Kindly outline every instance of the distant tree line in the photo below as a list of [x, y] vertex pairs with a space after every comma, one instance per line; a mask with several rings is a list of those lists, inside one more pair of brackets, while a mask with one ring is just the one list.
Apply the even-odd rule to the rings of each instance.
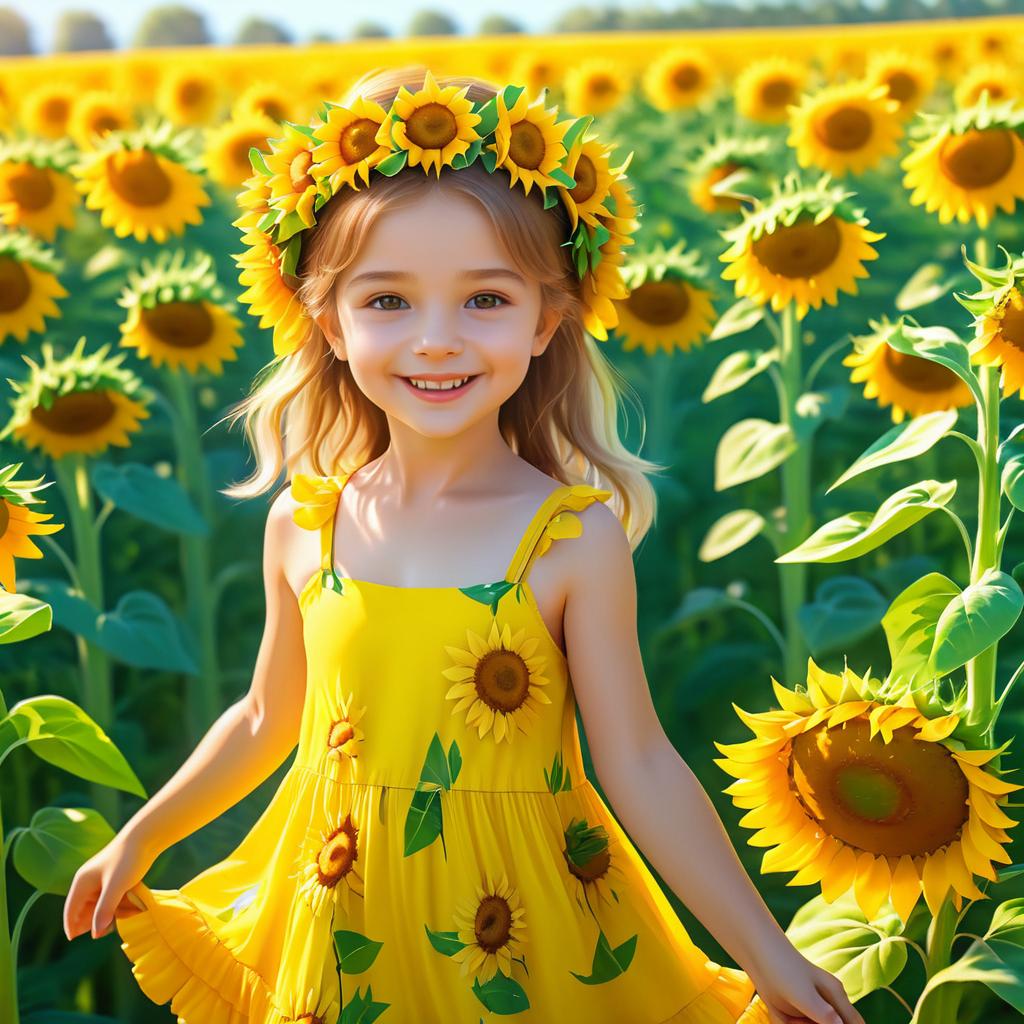
[[[973, 17], [1024, 13], [1024, 0], [776, 0], [740, 3], [717, 0], [693, 0], [668, 11], [652, 5], [633, 8], [582, 4], [560, 14], [549, 28], [553, 32], [682, 30], [808, 24], [833, 24]], [[150, 8], [140, 22], [130, 45], [141, 48], [181, 45], [204, 45], [214, 42], [202, 14], [186, 5], [166, 4]], [[89, 11], [65, 11], [56, 21], [53, 51], [62, 52], [113, 49], [114, 44], [104, 20]], [[12, 8], [0, 7], [0, 56], [36, 53], [30, 28], [24, 17]], [[293, 33], [279, 23], [251, 16], [240, 25], [232, 42], [239, 44], [296, 43]], [[412, 16], [402, 36], [465, 34], [454, 19], [440, 10], [423, 10]], [[480, 19], [476, 34], [507, 34], [527, 31], [521, 24], [503, 14], [489, 14]], [[387, 26], [368, 19], [355, 24], [346, 39], [383, 38], [394, 35]], [[341, 37], [317, 31], [308, 42], [338, 41]]]

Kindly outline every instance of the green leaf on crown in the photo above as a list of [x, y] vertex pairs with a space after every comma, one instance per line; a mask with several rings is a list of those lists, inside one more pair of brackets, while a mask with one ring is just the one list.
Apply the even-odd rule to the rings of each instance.
[[408, 150], [401, 150], [390, 155], [375, 165], [374, 169], [389, 177], [393, 176], [403, 169], [406, 164], [408, 154]]

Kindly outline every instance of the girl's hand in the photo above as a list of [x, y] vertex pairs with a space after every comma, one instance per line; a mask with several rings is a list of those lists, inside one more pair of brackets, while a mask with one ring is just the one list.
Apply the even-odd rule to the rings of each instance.
[[127, 892], [142, 879], [155, 857], [140, 845], [118, 834], [110, 843], [82, 865], [75, 874], [64, 905], [63, 926], [68, 940], [89, 930], [94, 939], [104, 936], [113, 930], [115, 913], [136, 911], [142, 908], [135, 902], [138, 898]]
[[768, 1012], [771, 1024], [864, 1024], [864, 1019], [851, 1003], [841, 981], [834, 975], [810, 962], [787, 941], [778, 944], [758, 959], [757, 966], [747, 972]]

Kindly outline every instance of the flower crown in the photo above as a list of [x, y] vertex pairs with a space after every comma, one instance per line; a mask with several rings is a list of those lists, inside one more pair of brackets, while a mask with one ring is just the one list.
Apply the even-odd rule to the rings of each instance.
[[414, 93], [401, 86], [389, 110], [362, 96], [347, 106], [324, 102], [316, 123], [308, 126], [283, 121], [284, 138], [269, 140], [272, 151], [265, 153], [254, 147], [248, 152], [254, 172], [237, 198], [244, 214], [234, 221], [249, 249], [234, 257], [241, 270], [239, 281], [248, 288], [239, 298], [264, 327], [273, 326], [275, 356], [291, 354], [308, 339], [310, 320], [294, 290], [304, 232], [316, 224], [318, 211], [342, 189], [371, 185], [371, 171], [391, 177], [408, 165], [440, 176], [442, 166], [460, 170], [479, 160], [490, 174], [501, 168], [510, 174], [510, 188], [520, 183], [527, 195], [534, 185], [543, 193], [545, 210], [562, 201], [572, 226], [567, 240], [582, 287], [585, 329], [602, 342], [619, 321], [614, 302], [629, 296], [621, 271], [625, 247], [634, 244], [640, 212], [625, 174], [633, 153], [618, 167], [611, 167], [610, 149], [588, 133], [593, 116], [557, 121], [558, 107], [545, 108], [546, 91], [531, 103], [523, 87], [508, 84], [485, 102], [475, 103], [464, 96], [469, 87], [439, 86], [428, 69], [421, 89]]

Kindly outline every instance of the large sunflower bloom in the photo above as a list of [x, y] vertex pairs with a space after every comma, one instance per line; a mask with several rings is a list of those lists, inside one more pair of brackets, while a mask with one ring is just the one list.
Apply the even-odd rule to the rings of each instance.
[[507, 976], [512, 975], [512, 961], [521, 957], [526, 931], [525, 910], [518, 892], [508, 881], [507, 874], [503, 872], [499, 881], [492, 885], [486, 878], [475, 888], [475, 898], [460, 904], [454, 918], [462, 948], [451, 957], [461, 963], [461, 975], [473, 974], [477, 982], [484, 984], [500, 972]]
[[807, 82], [808, 70], [806, 65], [788, 58], [773, 57], [753, 62], [741, 72], [735, 83], [735, 104], [738, 112], [749, 119], [766, 123], [782, 123], [787, 119], [788, 107], [797, 101]]
[[801, 104], [791, 109], [788, 143], [795, 148], [798, 163], [804, 167], [814, 166], [838, 177], [848, 173], [858, 174], [879, 164], [883, 159], [896, 153], [902, 130], [896, 101], [889, 99], [883, 86], [868, 86], [861, 82], [853, 81], [829, 86], [812, 95], [805, 96]]
[[271, 147], [268, 139], [279, 132], [278, 123], [254, 110], [237, 110], [231, 117], [206, 132], [204, 155], [204, 163], [210, 178], [226, 188], [238, 188], [251, 174], [250, 149], [255, 148], [267, 154]]
[[217, 78], [213, 74], [192, 66], [178, 67], [168, 64], [169, 69], [162, 79], [156, 93], [156, 105], [165, 116], [176, 125], [183, 126], [206, 124], [212, 121], [219, 107], [221, 88]]
[[867, 84], [885, 86], [889, 98], [897, 101], [900, 117], [909, 118], [921, 106], [933, 90], [936, 77], [936, 69], [934, 63], [925, 57], [907, 52], [890, 50], [873, 54], [867, 65], [864, 77]]
[[56, 277], [61, 265], [51, 250], [44, 247], [25, 233], [0, 233], [0, 344], [11, 335], [23, 343], [30, 332], [43, 333], [46, 328], [45, 318], [58, 318], [62, 313], [53, 299], [64, 298], [69, 294]]
[[954, 103], [958, 108], [972, 107], [980, 101], [984, 92], [988, 93], [988, 102], [992, 104], [1011, 99], [1020, 99], [1022, 92], [1021, 73], [1007, 63], [993, 62], [975, 67], [959, 78], [954, 91]]
[[392, 104], [387, 117], [375, 136], [379, 144], [407, 151], [408, 166], [421, 165], [427, 174], [432, 166], [439, 178], [442, 167], [451, 165], [455, 156], [464, 154], [478, 137], [475, 128], [482, 118], [472, 110], [473, 104], [465, 95], [468, 87], [459, 88], [454, 85], [439, 87], [429, 68], [425, 73], [424, 86], [414, 94], [402, 85]]
[[938, 210], [940, 223], [947, 224], [955, 218], [963, 224], [974, 218], [982, 229], [987, 227], [997, 207], [1012, 214], [1017, 200], [1024, 197], [1024, 145], [1017, 131], [1024, 120], [1024, 111], [1014, 107], [1012, 101], [990, 111], [984, 101], [950, 119], [938, 119], [939, 127], [904, 158], [901, 165], [906, 172], [902, 183], [912, 191], [910, 202], [915, 205], [925, 204], [927, 212]]
[[22, 228], [49, 242], [54, 240], [58, 227], [73, 228], [79, 199], [74, 182], [66, 170], [74, 159], [74, 152], [58, 143], [32, 139], [0, 143], [0, 222], [10, 227]]
[[314, 139], [316, 145], [312, 152], [313, 162], [310, 172], [316, 182], [328, 178], [331, 193], [336, 194], [344, 185], [357, 191], [356, 174], [368, 186], [370, 170], [391, 153], [390, 146], [377, 141], [377, 136], [388, 115], [380, 104], [360, 96], [348, 107], [327, 103], [327, 117], [323, 124], [317, 126]]
[[619, 65], [607, 58], [592, 58], [566, 70], [564, 86], [567, 107], [579, 115], [604, 113], [616, 107], [629, 91], [630, 81]]
[[669, 50], [653, 61], [644, 72], [642, 78], [643, 89], [653, 106], [663, 111], [692, 107], [708, 96], [717, 78], [714, 63], [706, 51], [693, 47], [677, 47]]
[[19, 120], [29, 134], [51, 139], [58, 139], [67, 136], [69, 121], [76, 98], [75, 88], [61, 84], [50, 84], [37, 87], [20, 101], [19, 112]]
[[496, 154], [496, 165], [505, 168], [510, 174], [510, 188], [522, 180], [524, 193], [528, 195], [533, 184], [542, 189], [557, 183], [550, 173], [560, 166], [567, 153], [562, 141], [566, 133], [568, 122], [556, 123], [558, 111], [545, 109], [543, 97], [530, 104], [524, 88], [510, 110], [506, 105], [504, 91], [499, 91], [496, 96], [498, 121], [495, 131], [495, 142], [486, 147]]
[[98, 138], [103, 138], [112, 131], [121, 131], [131, 129], [135, 123], [131, 105], [127, 100], [115, 93], [102, 91], [94, 91], [86, 93], [75, 101], [68, 123], [68, 132], [82, 149], [92, 148]]
[[749, 843], [767, 848], [762, 861], [762, 872], [797, 871], [790, 884], [821, 884], [823, 898], [830, 903], [851, 888], [867, 920], [873, 919], [887, 899], [905, 923], [922, 893], [929, 909], [935, 915], [949, 894], [959, 911], [962, 899], [984, 899], [972, 876], [997, 879], [993, 862], [1009, 864], [1007, 828], [1017, 825], [998, 804], [1002, 796], [1024, 787], [1007, 781], [988, 765], [1006, 748], [970, 749], [950, 737], [961, 721], [956, 712], [931, 718], [919, 709], [910, 690], [895, 704], [881, 702], [873, 696], [877, 681], [858, 677], [845, 666], [841, 674], [827, 673], [809, 659], [806, 691], [789, 690], [771, 679], [781, 709], [752, 714], [732, 705], [756, 737], [742, 743], [715, 745], [724, 756], [715, 762], [737, 780], [725, 789], [746, 812], [740, 824], [756, 830]]
[[575, 184], [571, 189], [559, 184], [559, 192], [567, 208], [574, 232], [581, 219], [593, 227], [598, 223], [598, 217], [610, 218], [612, 214], [604, 203], [610, 192], [612, 182], [621, 169], [611, 169], [609, 157], [613, 146], [601, 143], [597, 138], [582, 139], [571, 147], [565, 167], [566, 172], [573, 177]]

